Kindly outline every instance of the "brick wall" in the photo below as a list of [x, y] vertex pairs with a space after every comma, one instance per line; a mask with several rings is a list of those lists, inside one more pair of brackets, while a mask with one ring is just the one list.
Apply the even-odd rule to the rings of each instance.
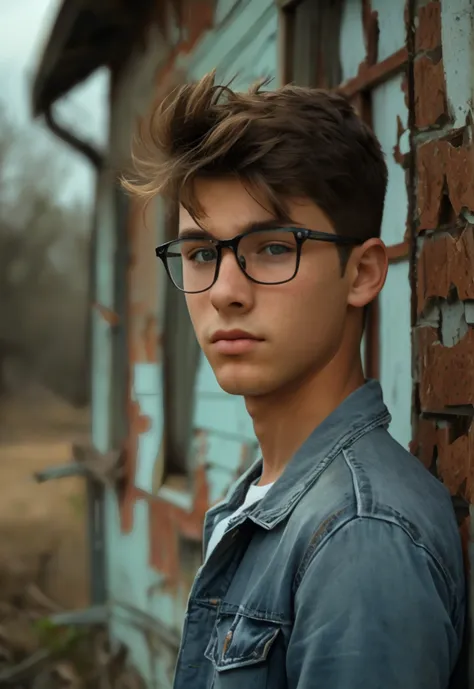
[[414, 76], [415, 130], [415, 215], [416, 251], [414, 270], [414, 308], [416, 321], [414, 340], [416, 391], [415, 450], [425, 464], [444, 481], [455, 498], [466, 540], [468, 507], [474, 488], [474, 425], [472, 421], [474, 406], [474, 227], [468, 219], [474, 207], [474, 152], [471, 141], [471, 124], [455, 129], [451, 126], [452, 116], [446, 95], [445, 73], [442, 55], [440, 2], [430, 2], [418, 10], [415, 45]]
[[[412, 191], [414, 195], [413, 298], [413, 315], [415, 326], [413, 332], [415, 389], [414, 402], [414, 440], [413, 449], [427, 467], [441, 479], [450, 490], [455, 504], [468, 566], [469, 509], [474, 500], [474, 228], [474, 151], [471, 143], [472, 126], [468, 117], [459, 128], [459, 120], [454, 127], [455, 112], [447, 96], [446, 67], [442, 44], [441, 15], [450, 0], [426, 3], [417, 10], [414, 25], [414, 56], [412, 76], [414, 163]], [[469, 21], [460, 14], [458, 21]]]

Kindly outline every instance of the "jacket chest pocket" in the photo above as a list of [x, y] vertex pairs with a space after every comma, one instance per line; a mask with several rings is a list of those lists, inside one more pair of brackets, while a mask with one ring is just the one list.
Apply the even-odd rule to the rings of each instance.
[[231, 615], [219, 614], [211, 638], [204, 655], [213, 663], [215, 671], [213, 681], [211, 685], [212, 689], [263, 689], [267, 687], [269, 672], [269, 661], [273, 660], [275, 643], [280, 631], [280, 626], [267, 620], [260, 620], [247, 617], [243, 615]]

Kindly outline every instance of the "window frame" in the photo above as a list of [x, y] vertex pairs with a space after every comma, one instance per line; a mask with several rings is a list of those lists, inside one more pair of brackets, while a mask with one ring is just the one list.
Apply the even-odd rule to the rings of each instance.
[[[345, 82], [341, 82], [335, 87], [351, 100], [365, 122], [372, 126], [372, 116], [371, 95], [374, 88], [403, 70], [408, 70], [409, 60], [407, 44], [401, 49], [396, 51], [380, 62], [377, 59], [377, 44], [373, 42], [377, 37], [373, 16], [366, 16], [364, 20], [364, 30], [367, 48], [365, 61], [357, 76]], [[281, 84], [292, 82], [291, 58], [295, 27], [293, 12], [297, 6], [306, 0], [276, 0], [279, 14], [278, 28], [279, 34], [279, 80]], [[380, 372], [380, 302], [377, 298], [367, 309], [364, 340], [365, 344], [364, 365], [365, 375], [370, 378], [379, 378]], [[403, 241], [387, 247], [389, 264], [409, 260], [411, 248], [409, 222]], [[316, 88], [321, 85], [311, 84]]]

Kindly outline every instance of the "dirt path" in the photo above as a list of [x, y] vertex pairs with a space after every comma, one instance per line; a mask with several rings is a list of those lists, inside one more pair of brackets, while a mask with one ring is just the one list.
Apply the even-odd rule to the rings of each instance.
[[85, 505], [82, 479], [64, 479], [38, 484], [33, 478], [34, 473], [47, 467], [69, 462], [71, 442], [80, 437], [87, 436], [88, 416], [86, 412], [75, 410], [43, 391], [35, 391], [0, 407], [0, 601], [10, 600], [23, 592], [28, 584], [36, 583], [43, 592], [67, 608], [82, 606], [87, 603], [87, 566], [85, 532]]

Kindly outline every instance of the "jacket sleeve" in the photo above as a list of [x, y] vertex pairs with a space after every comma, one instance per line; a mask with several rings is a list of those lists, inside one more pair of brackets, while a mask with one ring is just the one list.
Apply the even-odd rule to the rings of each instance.
[[459, 652], [461, 630], [453, 625], [451, 612], [455, 596], [440, 565], [424, 547], [416, 544], [400, 525], [374, 518], [357, 518], [341, 527], [313, 555], [308, 554], [309, 563], [297, 581], [295, 597], [295, 620], [287, 651], [288, 689], [410, 689], [446, 689]]

